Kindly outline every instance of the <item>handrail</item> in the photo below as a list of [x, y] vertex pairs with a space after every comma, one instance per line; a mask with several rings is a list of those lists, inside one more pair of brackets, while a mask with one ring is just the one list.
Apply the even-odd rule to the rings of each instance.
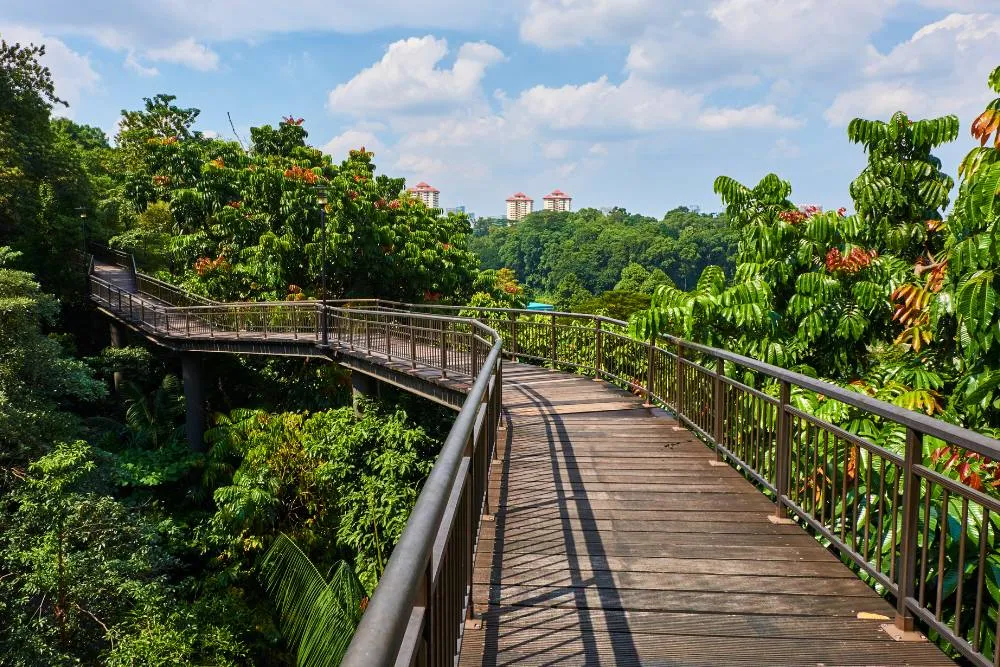
[[[391, 311], [461, 312], [491, 325], [504, 336], [507, 356], [592, 374], [597, 378], [618, 383], [646, 397], [647, 403], [664, 405], [714, 449], [719, 460], [727, 460], [775, 497], [775, 522], [794, 520], [809, 527], [856, 567], [864, 579], [896, 597], [896, 628], [908, 632], [918, 619], [972, 664], [985, 666], [1000, 664], [1000, 598], [983, 582], [1000, 580], [1000, 488], [974, 488], [986, 480], [961, 476], [936, 461], [930, 452], [947, 450], [942, 462], [955, 455], [969, 461], [1000, 461], [1000, 440], [832, 384], [731, 352], [664, 335], [642, 342], [628, 335], [625, 321], [587, 314], [467, 306], [415, 305], [384, 301], [379, 305]], [[858, 421], [869, 425], [859, 435], [803, 409], [804, 391], [814, 393], [823, 404], [858, 411]]]
[[[472, 615], [471, 564], [480, 513], [487, 510], [485, 487], [500, 407], [501, 355], [589, 374], [623, 386], [668, 409], [710, 445], [717, 455], [750, 477], [775, 499], [774, 521], [797, 521], [824, 539], [869, 582], [896, 598], [896, 628], [909, 631], [919, 620], [973, 665], [995, 665], [998, 651], [1000, 600], [984, 582], [994, 580], [1000, 571], [1000, 495], [937, 464], [929, 451], [947, 447], [947, 454], [1000, 461], [1000, 441], [820, 380], [734, 353], [663, 334], [642, 342], [628, 335], [626, 322], [597, 315], [355, 299], [329, 302], [324, 319], [316, 302], [216, 304], [156, 309], [169, 332], [178, 312], [208, 320], [208, 329], [221, 333], [247, 331], [247, 313], [308, 310], [317, 341], [320, 320], [328, 320], [331, 344], [359, 347], [418, 363], [475, 376], [475, 382], [425, 486], [346, 655], [344, 665], [452, 663], [460, 642], [462, 621]], [[806, 404], [809, 399], [856, 412], [861, 428], [846, 429], [813, 413]], [[443, 351], [440, 364], [415, 350], [430, 341]], [[244, 318], [227, 319], [229, 311], [244, 313]]]
[[[106, 309], [152, 335], [169, 340], [197, 340], [206, 338], [292, 340], [306, 341], [319, 347], [324, 340], [344, 351], [360, 350], [390, 359], [439, 369], [442, 377], [471, 378], [472, 385], [411, 512], [401, 536], [390, 557], [342, 665], [443, 664], [456, 656], [465, 621], [473, 617], [473, 565], [481, 516], [488, 511], [489, 468], [496, 452], [496, 426], [500, 420], [502, 401], [501, 339], [496, 330], [469, 318], [385, 311], [371, 301], [372, 309], [329, 307], [321, 318], [322, 305], [315, 301], [223, 303], [165, 305], [161, 294], [132, 293], [91, 274], [90, 296]], [[167, 284], [174, 302], [187, 300], [186, 293]]]

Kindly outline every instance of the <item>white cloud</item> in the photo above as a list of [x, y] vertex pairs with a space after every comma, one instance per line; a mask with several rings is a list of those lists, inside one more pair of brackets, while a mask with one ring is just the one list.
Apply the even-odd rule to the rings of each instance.
[[366, 0], [297, 0], [293, 7], [283, 0], [211, 0], [156, 0], [149, 2], [130, 0], [100, 0], [100, 11], [95, 11], [95, 2], [5, 2], [0, 10], [0, 23], [32, 26], [58, 26], [57, 34], [87, 35], [115, 50], [165, 47], [189, 37], [201, 43], [237, 40], [256, 40], [269, 35], [306, 31], [326, 31], [355, 34], [384, 29], [414, 29], [467, 30], [512, 21], [520, 3], [497, 3], [486, 0], [380, 0], [376, 3]]
[[135, 72], [141, 76], [147, 77], [151, 77], [159, 75], [159, 71], [154, 67], [147, 67], [141, 64], [135, 56], [134, 51], [129, 50], [126, 56], [124, 63], [125, 68]]
[[651, 22], [670, 15], [671, 3], [665, 0], [532, 0], [520, 27], [521, 39], [545, 48], [558, 48], [581, 45], [587, 42], [602, 42], [615, 41], [635, 35]]
[[569, 153], [572, 146], [571, 142], [563, 140], [556, 140], [552, 141], [541, 143], [541, 151], [544, 158], [560, 160], [565, 158]]
[[350, 129], [333, 138], [322, 147], [322, 151], [332, 156], [335, 161], [346, 159], [350, 150], [358, 149], [362, 147], [379, 155], [385, 147], [372, 131], [361, 129]]
[[434, 110], [457, 104], [466, 104], [483, 98], [481, 83], [487, 68], [503, 59], [503, 53], [495, 47], [484, 42], [462, 44], [453, 65], [449, 70], [438, 66], [448, 53], [447, 40], [428, 36], [397, 41], [390, 45], [380, 61], [358, 73], [350, 80], [337, 86], [328, 95], [328, 105], [333, 111], [357, 114], [376, 111], [387, 112], [399, 111]]
[[410, 153], [402, 153], [395, 163], [394, 168], [407, 174], [416, 175], [421, 178], [428, 177], [441, 173], [447, 170], [447, 166], [442, 160], [424, 155], [418, 155]]
[[154, 48], [145, 51], [145, 56], [150, 60], [157, 62], [163, 62], [185, 66], [200, 71], [209, 71], [217, 69], [219, 61], [218, 55], [209, 48], [197, 42], [193, 38], [189, 37], [162, 48]]
[[783, 137], [776, 140], [768, 155], [772, 157], [792, 159], [800, 156], [801, 150], [799, 146], [786, 138]]
[[608, 155], [608, 149], [604, 144], [600, 143], [594, 143], [590, 148], [588, 152], [593, 155], [601, 156], [602, 157]]
[[793, 129], [803, 126], [804, 120], [781, 115], [776, 106], [772, 104], [766, 105], [753, 105], [741, 108], [732, 108], [724, 109], [714, 108], [704, 109], [697, 119], [697, 126], [702, 129], [709, 130], [726, 130], [740, 128], [768, 128]]
[[557, 87], [537, 86], [524, 91], [510, 106], [507, 113], [509, 119], [543, 125], [556, 130], [583, 130], [602, 133], [625, 134], [640, 133], [679, 125], [697, 113], [702, 96], [652, 84], [635, 77], [629, 77], [620, 84], [611, 84], [605, 75], [596, 80], [583, 84]]
[[952, 14], [916, 31], [912, 37], [883, 55], [873, 49], [863, 70], [864, 80], [837, 95], [823, 115], [831, 125], [845, 125], [853, 116], [885, 117], [901, 109], [913, 117], [932, 116], [955, 113], [965, 120], [978, 113], [989, 95], [985, 85], [987, 75], [996, 65], [996, 45], [1000, 38], [1000, 14]]
[[71, 106], [56, 105], [53, 109], [54, 114], [72, 117], [73, 107], [85, 94], [95, 91], [100, 77], [92, 66], [88, 57], [73, 50], [58, 38], [34, 29], [17, 26], [6, 26], [1, 30], [3, 38], [10, 42], [17, 42], [25, 45], [32, 44], [45, 47], [45, 53], [40, 62], [49, 68], [54, 82], [56, 95], [67, 102]]

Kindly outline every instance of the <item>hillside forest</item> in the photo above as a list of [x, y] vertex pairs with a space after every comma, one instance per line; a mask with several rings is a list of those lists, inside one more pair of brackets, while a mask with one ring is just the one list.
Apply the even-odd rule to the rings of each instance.
[[[251, 130], [247, 141], [209, 138], [197, 130], [198, 110], [167, 94], [156, 94], [123, 111], [115, 137], [57, 115], [65, 105], [40, 59], [44, 47], [0, 42], [0, 665], [336, 665], [390, 555], [451, 422], [451, 412], [390, 389], [354, 405], [347, 371], [314, 360], [208, 355], [205, 372], [213, 380], [205, 398], [213, 417], [204, 442], [186, 442], [179, 359], [137, 337], [112, 347], [107, 324], [87, 303], [85, 250], [90, 242], [132, 253], [144, 272], [216, 300], [309, 300], [321, 296], [321, 257], [328, 257], [327, 295], [448, 304], [518, 307], [539, 298], [564, 309], [627, 320], [636, 339], [669, 332], [822, 378], [886, 401], [994, 435], [1000, 434], [1000, 96], [1000, 67], [989, 77], [985, 111], [975, 119], [910, 119], [903, 111], [883, 120], [855, 119], [846, 138], [868, 157], [863, 171], [845, 182], [843, 209], [824, 211], [793, 200], [791, 183], [772, 173], [750, 185], [722, 176], [714, 184], [725, 212], [713, 214], [678, 206], [657, 219], [614, 209], [534, 214], [514, 225], [444, 214], [405, 194], [405, 181], [379, 172], [375, 155], [364, 147], [333, 157], [310, 145], [304, 119], [289, 116]], [[899, 432], [804, 391], [795, 397], [801, 408], [895, 450], [902, 447]], [[928, 449], [925, 462], [988, 494], [1000, 493], [1000, 462]], [[967, 121], [975, 144], [961, 165], [943, 165], [933, 151], [958, 138]], [[321, 615], [296, 600], [325, 600]]]

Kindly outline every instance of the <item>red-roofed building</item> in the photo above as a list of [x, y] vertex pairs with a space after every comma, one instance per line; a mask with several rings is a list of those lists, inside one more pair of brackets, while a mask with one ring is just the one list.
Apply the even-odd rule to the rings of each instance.
[[527, 215], [533, 212], [533, 200], [522, 192], [519, 192], [506, 199], [507, 211], [507, 219], [511, 221], [518, 221]]
[[421, 182], [416, 185], [409, 188], [407, 191], [417, 197], [427, 206], [431, 208], [439, 208], [439, 190], [431, 186], [425, 182]]
[[561, 190], [557, 189], [543, 197], [543, 209], [549, 211], [571, 211], [571, 206], [572, 198]]

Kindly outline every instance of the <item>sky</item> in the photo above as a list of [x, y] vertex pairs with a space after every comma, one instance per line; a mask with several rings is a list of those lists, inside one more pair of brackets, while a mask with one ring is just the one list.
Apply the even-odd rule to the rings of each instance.
[[721, 173], [752, 184], [771, 171], [791, 181], [796, 203], [849, 208], [848, 183], [865, 164], [863, 149], [846, 141], [846, 126], [853, 116], [883, 119], [902, 109], [914, 118], [956, 113], [963, 126], [959, 141], [937, 151], [950, 174], [972, 144], [967, 128], [991, 98], [985, 78], [1000, 62], [1000, 0], [299, 0], [295, 2], [223, 0], [0, 0], [0, 36], [8, 41], [43, 43], [58, 92], [71, 105], [58, 113], [114, 134], [121, 110], [142, 107], [142, 98], [170, 92], [181, 106], [201, 108], [197, 128], [231, 140], [234, 130], [246, 140], [251, 126], [280, 122], [282, 116], [304, 117], [310, 143], [341, 159], [360, 145], [374, 151], [379, 171], [437, 186], [442, 207], [464, 206], [480, 215], [503, 215], [505, 198], [520, 190], [537, 200], [557, 187], [574, 196], [573, 208], [617, 206], [656, 217], [679, 205], [720, 210], [711, 183]]

